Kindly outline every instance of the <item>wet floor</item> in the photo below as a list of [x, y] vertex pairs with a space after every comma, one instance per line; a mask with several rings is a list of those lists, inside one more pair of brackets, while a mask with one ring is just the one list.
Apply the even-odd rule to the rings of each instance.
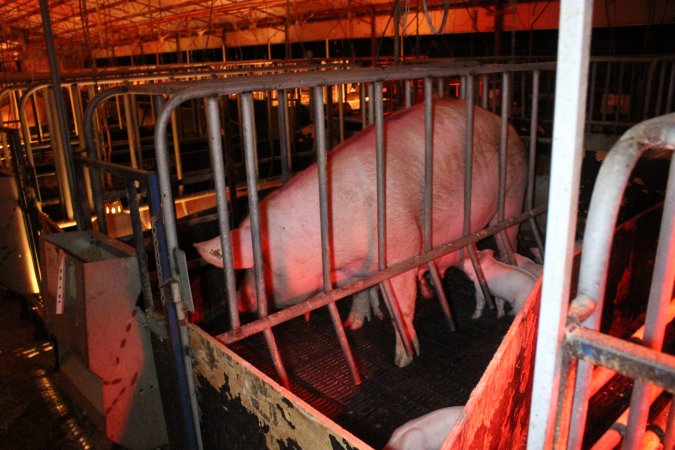
[[60, 381], [58, 373], [55, 369], [55, 358], [52, 345], [36, 327], [36, 322], [30, 319], [17, 297], [2, 290], [0, 297], [0, 379], [0, 449], [17, 450], [37, 450], [50, 449], [77, 450], [82, 449], [105, 450], [118, 448], [97, 431], [91, 422], [64, 399], [59, 388]]

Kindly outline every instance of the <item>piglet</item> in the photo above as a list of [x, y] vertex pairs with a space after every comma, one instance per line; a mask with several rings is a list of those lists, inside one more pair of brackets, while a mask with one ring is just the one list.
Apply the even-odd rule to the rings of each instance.
[[439, 450], [456, 422], [463, 412], [464, 406], [455, 406], [436, 410], [403, 424], [394, 431], [384, 450]]
[[541, 276], [543, 272], [543, 266], [520, 254], [514, 253], [515, 260], [518, 267], [528, 272], [537, 278]]
[[[504, 301], [509, 302], [515, 315], [519, 312], [537, 279], [534, 275], [523, 269], [497, 261], [494, 257], [492, 250], [483, 250], [478, 252], [478, 260], [485, 277], [490, 293], [494, 296], [497, 309], [497, 315], [500, 319], [504, 314]], [[485, 305], [485, 300], [473, 266], [469, 258], [465, 258], [461, 265], [461, 269], [465, 272], [468, 278], [472, 280], [475, 286], [476, 308], [472, 318], [476, 319], [481, 316]]]

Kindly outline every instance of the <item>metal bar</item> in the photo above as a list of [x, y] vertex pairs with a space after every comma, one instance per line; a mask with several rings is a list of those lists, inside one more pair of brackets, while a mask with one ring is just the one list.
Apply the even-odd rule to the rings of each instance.
[[136, 134], [138, 130], [134, 125], [134, 116], [136, 112], [133, 108], [133, 104], [132, 100], [133, 94], [128, 94], [123, 96], [123, 102], [126, 125], [131, 167], [138, 168], [137, 152], [138, 150], [137, 146], [139, 143], [136, 138]]
[[374, 100], [373, 89], [374, 91], [373, 83], [368, 83], [367, 86], [367, 92], [368, 118], [368, 122], [369, 124], [373, 124], [375, 120], [374, 117]]
[[412, 81], [406, 80], [404, 82], [404, 86], [405, 94], [404, 98], [405, 103], [404, 104], [405, 108], [407, 108], [411, 107], [412, 103], [412, 92], [411, 85]]
[[663, 100], [663, 95], [665, 80], [665, 74], [666, 64], [664, 61], [661, 65], [661, 68], [659, 76], [658, 86], [656, 94], [656, 103], [655, 108], [654, 115], [658, 115], [662, 113], [661, 108]]
[[580, 170], [582, 160], [584, 117], [588, 79], [588, 68], [592, 11], [592, 0], [580, 2], [561, 1], [559, 39], [557, 60], [566, 67], [557, 73], [554, 119], [555, 126], [553, 138], [550, 199], [555, 199], [551, 206], [551, 216], [557, 219], [547, 221], [547, 255], [544, 270], [547, 275], [543, 281], [539, 317], [533, 387], [527, 446], [528, 450], [549, 448], [553, 441], [555, 409], [560, 381], [561, 348], [567, 312], [567, 299], [570, 286], [574, 239], [577, 217]]
[[[323, 88], [317, 85], [314, 89], [317, 159], [321, 238], [323, 292], [328, 294], [332, 289], [332, 269], [330, 243], [330, 226], [328, 188], [326, 137], [325, 132]], [[361, 383], [360, 377], [335, 303], [329, 303], [328, 307], [335, 330], [354, 382], [357, 385]]]
[[482, 86], [481, 93], [481, 107], [487, 110], [489, 106], [488, 101], [489, 103], [489, 79], [487, 73], [479, 77], [479, 81], [481, 88]]
[[[425, 170], [424, 174], [423, 199], [424, 218], [423, 227], [423, 250], [426, 252], [430, 250], [433, 244], [432, 231], [433, 188], [433, 100], [432, 95], [433, 87], [431, 78], [425, 78]], [[437, 293], [442, 310], [449, 324], [451, 331], [456, 331], [456, 324], [450, 307], [442, 285], [441, 279], [436, 266], [433, 262], [428, 262], [428, 267], [432, 282]]]
[[672, 111], [673, 104], [673, 100], [675, 88], [675, 63], [671, 63], [670, 78], [667, 96], [666, 99], [666, 111], [668, 112]]
[[601, 365], [621, 374], [634, 379], [653, 383], [670, 392], [675, 394], [675, 356], [664, 353], [627, 341], [583, 327], [577, 327], [568, 333], [565, 343], [565, 351], [574, 357], [584, 361], [591, 365]]
[[[167, 214], [163, 210], [161, 202], [161, 182], [154, 173], [150, 173], [148, 178], [149, 198], [151, 221], [153, 225], [153, 235], [157, 256], [157, 268], [161, 295], [167, 320], [167, 326], [177, 378], [179, 402], [181, 406], [182, 420], [182, 426], [189, 449], [202, 449], [201, 436], [199, 429], [199, 422], [196, 418], [196, 403], [194, 397], [194, 388], [191, 383], [192, 375], [191, 366], [183, 350], [187, 342], [181, 330], [183, 326], [179, 306], [173, 299], [177, 291], [176, 284], [171, 265], [174, 259], [170, 255], [168, 248], [168, 234], [165, 227], [164, 220]], [[162, 118], [161, 114], [158, 122], [166, 121], [166, 115]], [[166, 128], [165, 122], [162, 128]], [[156, 130], [161, 129], [161, 125]]]
[[144, 309], [147, 311], [154, 311], [155, 307], [153, 298], [148, 265], [148, 259], [144, 244], [143, 235], [143, 231], [140, 216], [140, 212], [135, 183], [133, 179], [127, 179], [125, 184], [130, 213], [137, 259], [138, 269], [140, 274], [142, 290], [144, 301]]
[[[243, 93], [241, 97], [241, 106], [245, 159], [249, 206], [249, 215], [252, 237], [254, 268], [259, 316], [263, 319], [267, 314], [267, 298], [263, 266], [263, 262], [257, 184], [257, 177], [255, 151], [256, 146], [254, 141], [253, 102], [251, 93]], [[265, 329], [264, 335], [273, 363], [282, 383], [286, 388], [290, 388], [290, 383], [282, 361], [271, 329]]]
[[50, 134], [51, 145], [53, 156], [53, 161], [58, 182], [58, 186], [60, 197], [60, 202], [63, 210], [69, 219], [74, 219], [74, 213], [70, 185], [65, 158], [65, 143], [62, 138], [62, 133], [60, 132], [59, 115], [56, 109], [56, 103], [53, 89], [49, 88], [46, 93], [45, 101], [48, 111], [48, 119]]
[[[378, 269], [383, 270], [387, 267], [386, 234], [386, 187], [385, 176], [386, 168], [384, 122], [382, 88], [382, 82], [375, 82], [369, 85], [369, 90], [375, 94], [370, 99], [370, 106], [374, 105], [375, 120], [376, 154], [376, 176], [377, 198], [377, 227], [378, 257]], [[396, 328], [407, 355], [412, 356], [414, 352], [411, 333], [404, 321], [400, 305], [388, 280], [383, 285], [383, 296], [389, 307]]]
[[591, 133], [591, 124], [590, 120], [592, 120], [594, 115], [594, 109], [596, 97], [595, 96], [595, 92], [597, 75], [597, 71], [599, 62], [594, 61], [590, 62], [591, 69], [590, 92], [588, 97], [590, 100], [588, 101], [587, 122], [586, 132]]
[[[647, 148], [664, 146], [672, 148], [675, 144], [675, 113], [643, 122], [628, 130], [614, 146], [605, 159], [597, 177], [586, 222], [584, 244], [579, 272], [578, 295], [594, 299], [598, 306], [589, 318], [584, 321], [583, 325], [591, 330], [597, 330], [599, 326], [603, 307], [609, 260], [614, 227], [607, 225], [615, 223], [621, 203], [625, 186], [632, 170], [640, 156]], [[592, 368], [588, 363], [580, 362], [575, 390], [574, 417], [572, 421], [570, 434], [574, 448], [578, 447], [583, 436], [588, 400], [586, 393], [590, 382]]]
[[443, 77], [438, 77], [436, 78], [437, 90], [437, 94], [439, 98], [443, 98], [445, 94], [445, 81]]
[[343, 287], [336, 287], [329, 293], [319, 293], [302, 302], [264, 317], [252, 323], [246, 324], [235, 330], [220, 334], [216, 338], [227, 345], [236, 342], [314, 310], [380, 283], [392, 277], [418, 267], [442, 256], [462, 248], [510, 227], [523, 222], [547, 210], [545, 206], [541, 206], [529, 211], [525, 212], [498, 224], [493, 225], [470, 235], [451, 242], [435, 246], [433, 250], [419, 255], [412, 256], [400, 262], [390, 265], [384, 270], [362, 279]]
[[610, 86], [612, 67], [612, 62], [607, 63], [607, 67], [605, 75], [604, 90], [602, 100], [603, 104], [601, 110], [601, 121], [605, 124], [609, 105], [609, 98]]
[[[511, 77], [509, 72], [502, 73], [502, 97], [500, 146], [499, 151], [499, 183], [498, 196], [497, 221], [501, 221], [504, 219], [505, 209], [506, 170], [509, 127], [509, 120], [511, 109]], [[516, 249], [513, 248], [506, 233], [501, 233], [496, 237], [502, 241], [502, 249], [506, 250], [506, 255], [501, 255], [509, 264], [516, 265], [513, 253]]]
[[206, 122], [210, 156], [216, 192], [218, 221], [224, 267], [223, 272], [224, 280], [227, 291], [227, 297], [231, 328], [237, 328], [240, 324], [237, 300], [231, 241], [226, 189], [225, 172], [222, 143], [219, 105], [217, 97], [208, 97], [206, 101]]
[[[58, 69], [58, 65], [52, 32], [48, 0], [40, 0], [40, 7], [47, 50], [51, 73], [51, 78], [54, 88], [56, 117], [59, 125], [60, 136], [63, 143], [65, 166], [70, 198], [76, 199], [80, 198], [76, 183], [74, 167], [72, 157], [72, 151], [67, 131], [67, 127], [65, 119], [65, 108], [61, 86], [61, 81]], [[74, 209], [74, 215], [79, 229], [87, 229], [91, 227], [90, 220], [81, 207], [80, 202], [74, 202], [72, 206]]]
[[[668, 321], [668, 312], [675, 282], [675, 225], [672, 220], [675, 216], [675, 164], [671, 163], [668, 184], [659, 236], [645, 321], [644, 344], [654, 350], [661, 350]], [[627, 436], [624, 448], [628, 450], [639, 447], [649, 411], [643, 400], [648, 394], [652, 386], [642, 382], [636, 382], [633, 388], [631, 399], [631, 412], [629, 416]], [[675, 138], [672, 143], [675, 147]]]
[[283, 89], [277, 91], [278, 107], [278, 117], [279, 137], [281, 168], [282, 179], [285, 184], [290, 178], [292, 161], [291, 160], [290, 155], [288, 127], [288, 111], [287, 90]]
[[[534, 70], [532, 76], [532, 92], [531, 111], [529, 152], [528, 169], [528, 180], [525, 204], [525, 209], [533, 209], [534, 203], [536, 159], [537, 145], [537, 133], [539, 113], [539, 100], [540, 74], [540, 70]], [[538, 246], [542, 259], [544, 258], [544, 245], [540, 230], [536, 220], [532, 219], [529, 223]]]
[[345, 84], [337, 84], [338, 96], [338, 107], [339, 129], [339, 141], [340, 143], [344, 141], [345, 137], [344, 107], [345, 97], [344, 91], [345, 91]]
[[366, 108], [366, 91], [364, 87], [364, 82], [359, 83], [360, 105], [361, 118], [362, 124], [362, 128], [365, 128], [368, 124]]

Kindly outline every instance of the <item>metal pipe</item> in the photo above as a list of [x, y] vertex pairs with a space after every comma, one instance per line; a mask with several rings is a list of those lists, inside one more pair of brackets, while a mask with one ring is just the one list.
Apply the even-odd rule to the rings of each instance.
[[368, 124], [366, 108], [366, 91], [364, 88], [364, 84], [362, 81], [360, 84], [359, 82], [360, 103], [360, 107], [362, 123], [362, 128], [365, 128]]
[[138, 130], [134, 122], [136, 112], [133, 107], [132, 100], [133, 94], [128, 94], [123, 96], [124, 113], [126, 122], [127, 136], [129, 148], [130, 162], [131, 168], [138, 168], [137, 152], [139, 151], [139, 139], [137, 139], [137, 134]]
[[405, 108], [408, 108], [412, 106], [412, 92], [411, 83], [413, 83], [409, 80], [405, 80], [404, 83], [404, 93], [405, 91], [404, 98], [404, 104]]
[[337, 84], [338, 94], [338, 107], [339, 129], [339, 141], [340, 143], [344, 141], [345, 137], [344, 107], [345, 95], [344, 96], [345, 84]]
[[[257, 184], [257, 177], [255, 152], [256, 146], [253, 132], [254, 128], [253, 107], [253, 101], [251, 93], [244, 93], [240, 95], [241, 105], [243, 135], [249, 206], [249, 218], [251, 227], [254, 267], [259, 316], [263, 319], [267, 314], [267, 305], [268, 305], [263, 267], [263, 262]], [[264, 335], [273, 363], [282, 383], [286, 388], [290, 390], [290, 383], [282, 361], [271, 329], [264, 330]]]
[[368, 122], [369, 124], [373, 124], [375, 120], [374, 117], [374, 97], [373, 92], [374, 88], [373, 83], [368, 83], [367, 86], [367, 91], [368, 95], [367, 99], [368, 111]]
[[240, 324], [236, 291], [235, 277], [233, 265], [232, 247], [230, 237], [230, 226], [226, 190], [225, 172], [221, 134], [220, 114], [218, 101], [218, 97], [207, 97], [206, 102], [206, 122], [210, 156], [216, 192], [218, 222], [224, 267], [223, 272], [224, 280], [227, 291], [227, 297], [231, 328], [237, 328]]
[[656, 103], [655, 108], [654, 115], [660, 115], [662, 110], [661, 109], [663, 98], [662, 100], [663, 95], [665, 80], [665, 76], [666, 62], [662, 62], [659, 77], [658, 87], [656, 95]]
[[[509, 128], [509, 120], [511, 108], [511, 77], [509, 72], [502, 73], [502, 94], [501, 125], [501, 129], [499, 153], [499, 183], [498, 196], [497, 221], [504, 220], [505, 210], [506, 169]], [[502, 255], [509, 264], [514, 265], [516, 264], [513, 253], [516, 249], [513, 248], [505, 231], [497, 236], [502, 242], [502, 249], [506, 250], [506, 255]]]
[[292, 163], [289, 142], [288, 115], [287, 89], [277, 90], [278, 108], [278, 117], [279, 137], [281, 168], [282, 179], [284, 183], [290, 179]]
[[[330, 224], [329, 209], [326, 136], [324, 126], [325, 122], [324, 111], [323, 86], [314, 86], [313, 91], [315, 114], [318, 180], [321, 242], [323, 292], [328, 294], [332, 289], [332, 271], [330, 239], [331, 233]], [[331, 303], [327, 306], [343, 352], [345, 356], [353, 380], [356, 385], [362, 383], [348, 342], [345, 333], [340, 316], [335, 303]]]
[[487, 74], [479, 76], [479, 83], [482, 88], [481, 93], [481, 107], [487, 110], [489, 106], [489, 92], [490, 94], [489, 85], [489, 79]]
[[[53, 40], [48, 0], [40, 0], [40, 7], [47, 50], [50, 66], [52, 83], [54, 87], [56, 117], [59, 125], [60, 137], [63, 144], [65, 166], [68, 184], [69, 194], [70, 198], [75, 199], [80, 198], [76, 183], [72, 152], [66, 126], [65, 117], [65, 108], [61, 86], [61, 80], [58, 71], [58, 64]], [[74, 216], [78, 225], [78, 229], [85, 229], [90, 228], [91, 224], [81, 207], [80, 202], [76, 202], [72, 206], [74, 210]]]
[[153, 311], [155, 310], [148, 266], [148, 260], [143, 239], [143, 231], [140, 216], [139, 204], [136, 189], [136, 184], [134, 180], [128, 179], [125, 184], [130, 213], [130, 217], [133, 231], [135, 248], [137, 256], [137, 260], [140, 277], [144, 302], [144, 307], [145, 311]]
[[74, 216], [73, 206], [66, 165], [64, 144], [60, 130], [60, 125], [58, 122], [58, 115], [56, 109], [54, 94], [54, 90], [50, 88], [46, 91], [45, 104], [47, 108], [48, 116], [47, 115], [50, 133], [51, 147], [53, 156], [53, 160], [57, 177], [61, 206], [67, 217], [72, 220]]
[[[386, 168], [384, 122], [382, 90], [382, 84], [379, 80], [369, 85], [369, 90], [375, 94], [369, 101], [374, 110], [376, 146], [376, 179], [377, 201], [377, 216], [378, 270], [383, 270], [387, 267], [386, 214], [386, 183], [385, 176]], [[407, 355], [412, 357], [414, 351], [413, 346], [412, 331], [408, 329], [403, 317], [399, 302], [388, 280], [382, 285], [382, 290], [400, 338]]]
[[[534, 205], [535, 182], [537, 137], [539, 109], [539, 100], [540, 70], [534, 70], [533, 74], [530, 131], [528, 170], [528, 180], [525, 204], [525, 209], [532, 209]], [[535, 219], [533, 219], [529, 222], [538, 247], [543, 260], [545, 252], [544, 244], [539, 227]]]
[[[599, 172], [590, 205], [585, 232], [584, 246], [579, 273], [578, 295], [594, 299], [598, 305], [593, 314], [582, 323], [591, 330], [598, 330], [603, 307], [609, 260], [614, 227], [607, 226], [616, 222], [625, 186], [632, 170], [640, 156], [647, 148], [656, 147], [675, 148], [675, 113], [643, 122], [627, 131], [609, 152]], [[571, 433], [572, 443], [580, 443], [583, 435], [588, 400], [586, 395], [590, 381], [592, 367], [588, 364], [580, 362], [575, 391], [575, 401], [574, 408], [576, 420], [572, 420]]]
[[588, 97], [590, 100], [587, 106], [588, 107], [587, 116], [587, 123], [586, 132], [588, 133], [592, 132], [590, 120], [592, 120], [594, 115], [595, 96], [595, 92], [597, 75], [597, 71], [599, 63], [600, 62], [592, 61], [590, 63], [591, 73], [590, 88], [589, 86], [590, 92]]
[[[675, 225], [672, 220], [675, 216], [675, 165], [671, 161], [668, 183], [658, 241], [646, 315], [644, 337], [643, 341], [645, 345], [654, 350], [661, 350], [667, 325], [668, 311], [671, 301], [675, 279]], [[631, 412], [629, 416], [627, 438], [624, 445], [625, 449], [635, 449], [639, 447], [649, 411], [643, 400], [654, 386], [637, 380], [634, 385], [631, 397]], [[675, 149], [675, 123], [673, 123], [673, 140], [670, 145]]]
[[568, 299], [572, 268], [574, 237], [576, 228], [580, 171], [582, 157], [584, 117], [588, 78], [588, 68], [592, 11], [592, 0], [580, 2], [561, 2], [558, 53], [558, 62], [565, 65], [565, 70], [557, 72], [554, 119], [556, 126], [554, 130], [551, 168], [550, 199], [556, 199], [551, 204], [551, 216], [557, 219], [547, 221], [547, 256], [544, 267], [546, 275], [543, 281], [538, 326], [533, 386], [527, 446], [528, 450], [534, 450], [551, 447], [553, 441], [557, 395], [560, 384], [561, 344], [563, 340], [568, 304], [560, 299]]

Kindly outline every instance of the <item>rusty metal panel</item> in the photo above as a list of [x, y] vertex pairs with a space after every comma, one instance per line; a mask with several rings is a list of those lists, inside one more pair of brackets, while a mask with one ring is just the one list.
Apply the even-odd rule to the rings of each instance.
[[219, 449], [247, 449], [258, 448], [350, 450], [372, 448], [291, 393], [209, 335], [191, 324], [188, 329], [193, 356], [193, 367], [201, 413], [201, 428], [205, 448]]

